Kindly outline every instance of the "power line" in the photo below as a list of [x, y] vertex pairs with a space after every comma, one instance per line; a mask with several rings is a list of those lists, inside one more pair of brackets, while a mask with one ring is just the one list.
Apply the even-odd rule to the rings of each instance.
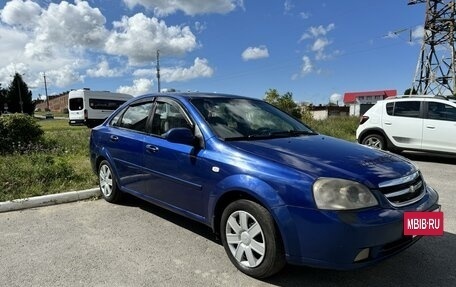
[[420, 3], [426, 3], [426, 13], [424, 27], [424, 37], [418, 61], [412, 86], [415, 91], [419, 94], [443, 95], [449, 93], [453, 96], [456, 92], [455, 53], [455, 35], [456, 5], [455, 0], [410, 0], [408, 4], [412, 5]]

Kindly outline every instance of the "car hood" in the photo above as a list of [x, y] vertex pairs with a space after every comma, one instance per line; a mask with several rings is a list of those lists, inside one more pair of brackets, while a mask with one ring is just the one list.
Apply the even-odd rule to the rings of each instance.
[[241, 141], [228, 142], [235, 148], [262, 158], [288, 166], [306, 173], [306, 174], [315, 178], [322, 177], [336, 177], [356, 180], [372, 187], [378, 187], [378, 183], [392, 179], [399, 178], [407, 175], [413, 173], [416, 169], [412, 163], [400, 156], [390, 153], [377, 150], [358, 144], [322, 135], [309, 135], [296, 137], [261, 140]]

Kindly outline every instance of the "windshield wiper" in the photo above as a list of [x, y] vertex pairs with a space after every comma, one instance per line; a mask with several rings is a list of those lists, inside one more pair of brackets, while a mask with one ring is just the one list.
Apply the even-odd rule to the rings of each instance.
[[271, 131], [270, 136], [283, 137], [293, 136], [308, 135], [314, 135], [318, 134], [312, 131], [293, 130], [288, 130], [290, 131], [280, 131], [272, 132]]
[[251, 135], [235, 137], [228, 137], [223, 139], [226, 141], [231, 141], [248, 140], [267, 139], [270, 138], [275, 137], [270, 134], [251, 134]]

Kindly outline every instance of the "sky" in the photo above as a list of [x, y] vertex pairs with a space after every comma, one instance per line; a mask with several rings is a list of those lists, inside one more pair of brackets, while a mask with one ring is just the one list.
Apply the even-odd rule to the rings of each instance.
[[275, 89], [281, 94], [291, 92], [295, 101], [325, 104], [334, 99], [339, 100], [344, 93], [349, 92], [396, 89], [399, 95], [412, 85], [422, 41], [425, 15], [425, 4], [407, 5], [408, 0], [328, 0], [324, 1], [306, 0], [93, 0], [58, 1], [41, 0], [0, 0], [0, 82], [3, 88], [9, 87], [15, 73], [20, 73], [32, 92], [34, 99], [45, 95], [44, 77], [46, 80], [48, 95], [58, 94], [74, 89], [86, 88], [139, 95], [158, 91], [156, 74], [157, 54], [159, 50], [160, 88], [193, 91], [227, 93], [262, 98], [269, 89]]

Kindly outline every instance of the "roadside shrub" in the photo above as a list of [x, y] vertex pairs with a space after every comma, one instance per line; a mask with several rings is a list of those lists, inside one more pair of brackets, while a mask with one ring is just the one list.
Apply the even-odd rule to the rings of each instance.
[[14, 114], [6, 116], [0, 116], [0, 154], [3, 154], [22, 151], [30, 148], [41, 141], [44, 133], [34, 118], [28, 115], [22, 114]]

